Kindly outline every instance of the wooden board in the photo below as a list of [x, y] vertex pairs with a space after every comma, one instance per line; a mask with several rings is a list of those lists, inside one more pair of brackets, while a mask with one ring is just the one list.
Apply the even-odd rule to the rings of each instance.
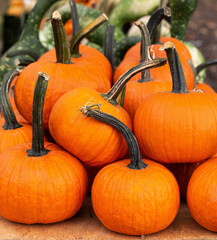
[[27, 225], [10, 222], [0, 217], [0, 239], [3, 240], [69, 240], [129, 240], [137, 239], [154, 240], [185, 240], [183, 239], [200, 240], [217, 239], [217, 234], [206, 230], [203, 228], [193, 220], [185, 203], [181, 203], [179, 211], [177, 216], [173, 223], [166, 229], [158, 233], [134, 237], [135, 236], [128, 236], [112, 232], [106, 229], [96, 217], [94, 214], [91, 204], [90, 197], [87, 197], [80, 211], [72, 218], [63, 222], [54, 224], [44, 225], [37, 224], [35, 225]]

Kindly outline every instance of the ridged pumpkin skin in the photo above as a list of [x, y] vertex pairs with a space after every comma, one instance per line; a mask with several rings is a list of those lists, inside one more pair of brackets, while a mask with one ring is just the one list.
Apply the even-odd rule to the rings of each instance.
[[86, 88], [77, 88], [65, 94], [57, 101], [52, 110], [49, 121], [49, 129], [52, 136], [56, 142], [70, 152], [80, 160], [88, 165], [99, 167], [105, 165], [123, 157], [127, 151], [127, 144], [119, 132], [112, 127], [93, 119], [83, 116], [79, 109], [86, 104], [101, 104], [101, 111], [113, 115], [127, 125], [131, 130], [131, 119], [125, 110], [118, 105], [114, 106], [107, 101], [95, 90]]
[[[123, 60], [117, 68], [114, 74], [113, 80], [114, 84], [122, 74], [132, 67], [138, 64], [139, 64], [141, 58], [140, 54], [140, 50], [141, 44], [139, 41], [139, 43], [130, 48], [126, 54]], [[187, 49], [182, 48], [184, 44], [180, 41], [176, 39], [171, 38], [170, 41], [173, 42], [176, 48], [180, 58], [184, 72], [188, 89], [191, 90], [194, 88], [194, 77], [193, 72], [187, 60], [190, 59], [191, 61], [191, 56]], [[158, 68], [156, 68], [150, 69], [151, 77], [152, 78], [156, 80], [167, 81], [168, 81], [172, 82], [172, 78], [170, 72], [169, 65], [167, 62], [167, 64]], [[155, 54], [156, 59], [157, 58], [161, 58], [166, 57], [166, 53], [164, 51], [160, 51], [159, 49], [161, 45], [159, 44], [155, 44], [157, 45], [152, 45], [152, 48]], [[141, 75], [140, 73], [136, 75], [129, 81], [137, 81], [141, 79]], [[165, 41], [166, 43], [167, 38], [161, 38], [161, 41]]]
[[139, 144], [141, 150], [148, 158], [165, 163], [178, 163], [197, 162], [211, 157], [215, 154], [217, 147], [217, 100], [216, 95], [191, 91], [193, 92], [181, 94], [173, 93], [157, 93], [149, 97], [139, 106], [134, 119], [134, 132]]
[[71, 217], [79, 210], [86, 195], [87, 187], [87, 175], [81, 163], [71, 155], [56, 145], [49, 143], [45, 143], [45, 147], [50, 150], [47, 155], [39, 157], [27, 157], [26, 150], [31, 148], [31, 143], [25, 143], [27, 144], [18, 145], [6, 151], [0, 155], [0, 215], [5, 218], [12, 221], [29, 224], [38, 223], [46, 224], [61, 221]]
[[216, 199], [217, 191], [217, 158], [212, 158], [199, 166], [194, 172], [189, 182], [187, 193], [187, 204], [191, 214], [194, 219], [202, 226], [207, 229], [211, 231], [217, 232], [217, 197]]
[[136, 235], [149, 234], [160, 231], [169, 226], [174, 219], [178, 211], [180, 200], [178, 185], [173, 175], [166, 168], [159, 164], [150, 160], [144, 159], [148, 165], [147, 168], [140, 170], [133, 170], [126, 167], [130, 162], [130, 160], [122, 160], [109, 165], [100, 170], [94, 180], [91, 197], [94, 211], [96, 215], [106, 228], [113, 231], [130, 235]]
[[14, 129], [4, 130], [2, 126], [3, 126], [5, 122], [4, 117], [0, 122], [0, 153], [1, 153], [9, 148], [14, 146], [18, 144], [29, 142], [32, 140], [32, 126], [29, 124], [22, 123], [22, 127]]
[[[111, 65], [105, 56], [100, 52], [96, 49], [89, 46], [83, 45], [79, 45], [79, 51], [82, 57], [74, 58], [72, 56], [71, 61], [80, 69], [85, 69], [86, 74], [88, 74], [88, 78], [89, 77], [91, 76], [90, 81], [92, 78], [96, 81], [105, 81], [107, 86], [107, 83], [108, 79], [111, 83], [112, 81], [112, 74], [113, 74], [112, 70]], [[56, 60], [56, 52], [54, 48], [42, 55], [38, 60], [39, 61], [50, 61], [55, 62]], [[94, 76], [94, 72], [100, 74], [101, 78], [100, 80], [95, 77]], [[89, 69], [91, 69], [93, 73], [91, 74], [86, 72]], [[89, 66], [87, 70], [86, 68], [87, 66]]]
[[110, 88], [110, 84], [106, 67], [98, 66], [92, 61], [90, 65], [86, 62], [81, 64], [79, 62], [74, 64], [65, 64], [50, 62], [39, 61], [32, 64], [26, 67], [22, 72], [16, 82], [15, 89], [14, 88], [16, 106], [21, 114], [28, 122], [32, 123], [32, 108], [34, 89], [36, 81], [38, 76], [38, 72], [42, 71], [50, 76], [47, 92], [45, 98], [45, 102], [43, 116], [44, 127], [48, 128], [48, 122], [51, 110], [57, 100], [65, 93], [75, 88], [82, 87], [87, 87], [95, 89], [101, 92], [107, 92]]
[[169, 91], [172, 89], [172, 85], [170, 82], [166, 82], [153, 80], [153, 81], [144, 82], [142, 83], [131, 81], [126, 84], [126, 87], [124, 99], [124, 106], [123, 104], [124, 109], [128, 112], [133, 121], [136, 111], [141, 103], [145, 100], [146, 97], [155, 93], [165, 91]]

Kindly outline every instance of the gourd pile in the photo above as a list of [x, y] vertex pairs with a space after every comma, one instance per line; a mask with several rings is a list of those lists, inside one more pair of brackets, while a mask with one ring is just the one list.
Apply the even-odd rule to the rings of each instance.
[[[197, 61], [183, 41], [188, 21], [196, 7], [197, 1], [177, 0], [163, 1], [152, 1], [153, 7], [145, 0], [95, 1], [87, 1], [88, 6], [96, 5], [101, 10], [105, 8], [109, 17], [97, 10], [78, 4], [71, 0], [63, 3], [57, 0], [38, 0], [27, 21], [19, 41], [6, 52], [0, 60], [0, 71], [1, 89], [0, 102], [2, 113], [0, 135], [0, 215], [8, 220], [28, 224], [41, 223], [46, 224], [62, 221], [75, 215], [82, 205], [88, 191], [88, 180], [94, 212], [105, 227], [112, 231], [130, 235], [151, 234], [162, 230], [169, 226], [175, 218], [179, 209], [180, 197], [186, 198], [188, 206], [193, 218], [206, 229], [217, 232], [217, 177], [217, 156], [217, 95], [211, 87], [198, 81], [204, 80], [204, 68], [217, 62], [213, 59], [195, 66]], [[51, 10], [52, 14], [39, 33], [39, 25], [46, 11], [55, 3]], [[122, 31], [124, 22], [134, 22], [134, 26], [129, 31], [137, 34], [132, 36]], [[172, 36], [161, 36], [161, 25], [167, 26], [167, 32]], [[148, 20], [136, 20], [149, 12], [153, 12]], [[132, 5], [138, 6], [138, 11], [132, 12]], [[125, 9], [125, 15], [120, 16], [121, 9]], [[91, 175], [95, 175], [92, 185]], [[44, 35], [43, 42], [38, 38]], [[195, 51], [196, 47], [190, 46]]]

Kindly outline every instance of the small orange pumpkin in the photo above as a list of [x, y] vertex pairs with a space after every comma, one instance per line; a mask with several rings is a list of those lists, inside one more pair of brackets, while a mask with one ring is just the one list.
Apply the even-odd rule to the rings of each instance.
[[216, 198], [217, 186], [217, 177], [216, 179], [217, 171], [217, 158], [215, 157], [205, 162], [198, 167], [194, 172], [189, 182], [187, 190], [187, 204], [191, 214], [194, 219], [202, 226], [207, 229], [211, 231], [217, 232], [217, 202]]
[[131, 128], [131, 120], [128, 114], [121, 106], [117, 104], [116, 100], [124, 84], [134, 75], [140, 71], [165, 63], [165, 59], [158, 59], [147, 62], [145, 62], [131, 69], [120, 78], [118, 82], [114, 85], [108, 93], [102, 94], [90, 88], [80, 88], [74, 89], [63, 95], [55, 104], [51, 112], [49, 122], [49, 129], [51, 134], [57, 143], [73, 154], [83, 162], [90, 166], [100, 167], [112, 162], [123, 157], [127, 151], [127, 147], [125, 141], [118, 131], [105, 124], [84, 116], [78, 111], [85, 104], [101, 104], [101, 110], [114, 116]]
[[[192, 60], [191, 56], [187, 49], [182, 42], [174, 38], [170, 38], [170, 41], [173, 42], [175, 46], [180, 57], [181, 62], [186, 80], [188, 89], [191, 90], [194, 88], [194, 77], [193, 72], [188, 62], [189, 59]], [[141, 46], [141, 42], [139, 42], [128, 50], [128, 51], [125, 55], [123, 60], [117, 68], [114, 74], [113, 80], [114, 84], [120, 76], [128, 69], [136, 65], [140, 62], [141, 58], [140, 53]], [[150, 75], [152, 79], [157, 79], [163, 81], [167, 81], [172, 82], [172, 78], [170, 72], [169, 64], [167, 62], [167, 64], [161, 67], [156, 69], [155, 68], [150, 70]], [[151, 45], [150, 49], [153, 50], [154, 56], [155, 58], [159, 57], [160, 58], [165, 58], [166, 56], [165, 52], [159, 51], [159, 49], [161, 45], [159, 44], [154, 44], [156, 45]], [[137, 81], [141, 79], [141, 74], [138, 74], [132, 78], [131, 81]], [[161, 38], [161, 41], [164, 42], [168, 39], [166, 38]]]
[[84, 115], [89, 116], [110, 125], [118, 130], [124, 137], [129, 147], [131, 159], [127, 159], [113, 163], [101, 169], [95, 178], [93, 183], [91, 196], [93, 208], [96, 215], [106, 228], [116, 232], [131, 235], [139, 235], [155, 233], [164, 229], [173, 221], [178, 211], [180, 200], [178, 185], [173, 175], [163, 166], [157, 163], [147, 159], [143, 160], [140, 154], [139, 148], [135, 138], [129, 128], [116, 118], [85, 105], [82, 109]]
[[39, 72], [39, 77], [36, 85], [33, 104], [33, 136], [32, 143], [25, 143], [17, 145], [0, 154], [0, 215], [8, 220], [26, 224], [41, 223], [45, 224], [62, 221], [73, 216], [80, 208], [86, 195], [87, 189], [87, 175], [83, 166], [77, 159], [55, 144], [49, 143], [44, 144], [42, 119], [44, 98], [47, 86], [48, 78], [45, 74]]
[[[102, 92], [105, 92], [109, 90], [111, 85], [109, 79], [111, 78], [112, 72], [110, 64], [106, 58], [98, 51], [90, 47], [83, 47], [84, 51], [81, 50], [82, 57], [75, 58], [71, 58], [66, 34], [62, 22], [61, 17], [57, 11], [53, 13], [52, 23], [54, 31], [55, 41], [55, 50], [50, 51], [44, 55], [36, 62], [29, 65], [25, 68], [17, 79], [14, 91], [15, 95], [15, 102], [19, 111], [28, 122], [32, 122], [32, 104], [35, 84], [37, 79], [37, 75], [40, 70], [46, 73], [50, 76], [50, 81], [48, 86], [48, 90], [46, 94], [44, 112], [44, 127], [48, 128], [48, 121], [51, 109], [60, 96], [61, 96], [68, 91], [74, 88], [81, 87], [89, 87]], [[108, 18], [102, 15], [100, 17], [77, 34], [75, 38], [76, 43], [74, 46], [77, 55], [79, 54], [78, 50], [80, 37], [92, 30], [106, 21]], [[97, 62], [93, 59], [97, 57]], [[96, 64], [100, 61], [100, 64]]]
[[[141, 73], [141, 79], [137, 81], [129, 81], [126, 85], [126, 87], [124, 95], [124, 103], [123, 107], [129, 114], [133, 121], [137, 109], [142, 102], [143, 102], [146, 97], [156, 92], [169, 91], [172, 89], [172, 84], [168, 81], [161, 81], [159, 77], [159, 79], [152, 79], [150, 76], [150, 69], [149, 69]], [[141, 61], [148, 61], [150, 58], [150, 37], [149, 32], [147, 28], [144, 23], [140, 22], [138, 22], [134, 23], [138, 26], [141, 32], [142, 37], [141, 52], [142, 57]]]
[[168, 92], [156, 93], [146, 98], [144, 102], [138, 107], [134, 120], [134, 132], [140, 146], [141, 151], [148, 157], [157, 161], [167, 163], [175, 163], [198, 162], [211, 157], [215, 154], [217, 147], [217, 132], [213, 129], [217, 128], [217, 100], [216, 95], [203, 93], [200, 91], [188, 91], [187, 89], [184, 75], [178, 55], [174, 45], [170, 41], [163, 46], [166, 51], [173, 79], [173, 88], [172, 92]]

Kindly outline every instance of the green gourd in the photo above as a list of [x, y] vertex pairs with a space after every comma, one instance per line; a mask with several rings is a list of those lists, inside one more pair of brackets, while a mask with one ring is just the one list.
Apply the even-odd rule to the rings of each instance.
[[59, 0], [39, 0], [31, 12], [28, 18], [18, 42], [17, 42], [10, 48], [3, 55], [0, 60], [0, 86], [2, 82], [4, 75], [11, 70], [14, 65], [16, 65], [16, 59], [20, 60], [24, 65], [34, 61], [40, 56], [48, 50], [40, 43], [39, 36], [38, 37], [40, 23], [45, 13], [52, 4]]
[[169, 2], [172, 13], [171, 18], [171, 36], [180, 40], [184, 40], [185, 34], [189, 20], [191, 16], [195, 10], [197, 5], [198, 0], [170, 0]]
[[135, 21], [141, 17], [148, 15], [153, 12], [153, 10], [157, 8], [160, 4], [160, 0], [120, 0], [120, 1], [116, 6], [111, 13], [109, 17], [109, 23], [113, 25], [115, 25], [115, 40], [118, 41], [122, 40], [124, 38], [123, 25], [128, 22]]

